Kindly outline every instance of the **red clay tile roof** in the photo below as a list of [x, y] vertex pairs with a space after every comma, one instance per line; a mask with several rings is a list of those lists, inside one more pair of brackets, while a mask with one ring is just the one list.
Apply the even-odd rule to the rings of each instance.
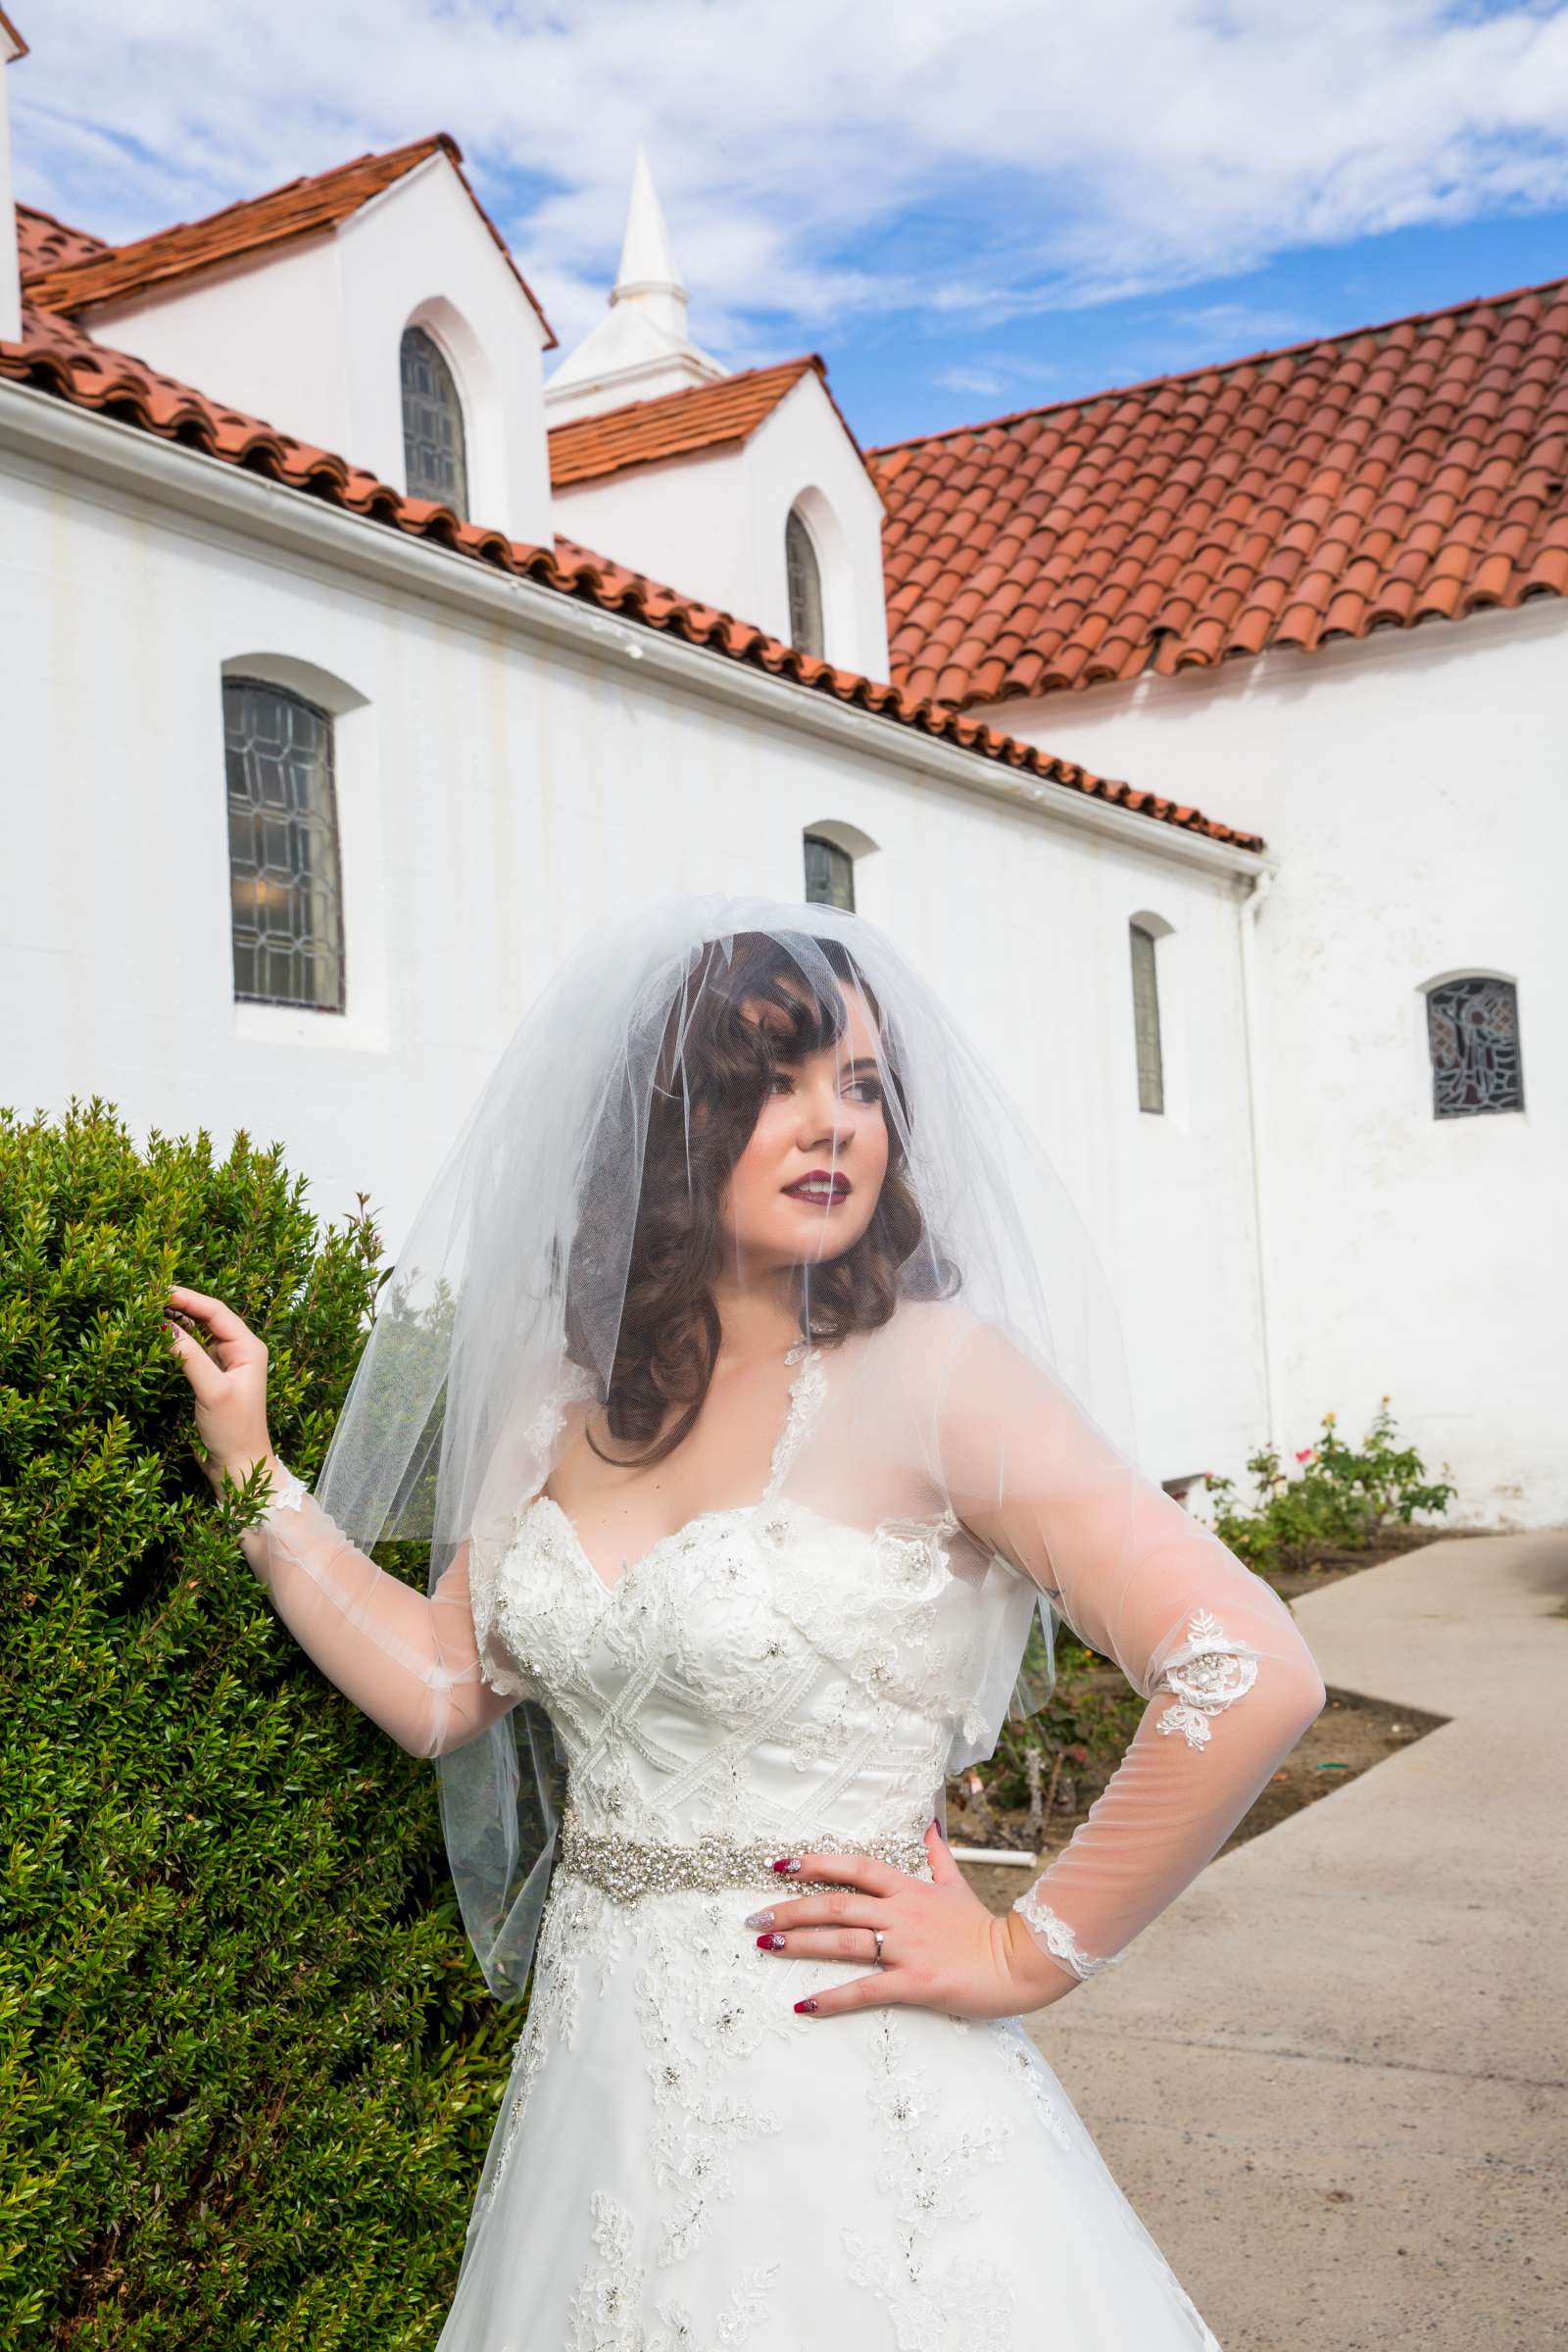
[[3, 8], [0, 8], [0, 24], [9, 35], [14, 45], [15, 53], [12, 62], [18, 62], [20, 58], [28, 54], [28, 46], [14, 22]]
[[[821, 356], [812, 353], [792, 361], [748, 370], [714, 381], [558, 424], [548, 432], [552, 486], [563, 488], [637, 466], [683, 457], [749, 437], [808, 371], [814, 369], [832, 403]], [[834, 401], [835, 413], [862, 462], [859, 445]]]
[[104, 246], [24, 274], [27, 297], [42, 309], [74, 316], [93, 306], [125, 298], [303, 236], [325, 233], [437, 153], [444, 153], [546, 330], [550, 349], [557, 340], [505, 243], [462, 171], [462, 150], [444, 131], [383, 154], [368, 154], [320, 174], [299, 178], [260, 196], [235, 203], [193, 223], [179, 223], [120, 247]]
[[40, 209], [19, 203], [16, 208], [19, 271], [24, 282], [49, 269], [112, 251], [105, 241], [63, 222]]
[[460, 519], [439, 503], [411, 498], [331, 453], [304, 444], [90, 339], [80, 328], [23, 300], [23, 341], [0, 343], [0, 375], [218, 459], [506, 573], [514, 574], [872, 712], [1055, 785], [1247, 851], [1261, 850], [1262, 840], [1155, 794], [1103, 778], [969, 719], [796, 651], [745, 622], [695, 602], [562, 538], [547, 550]]
[[1568, 281], [1561, 280], [868, 452], [890, 507], [885, 548], [893, 676], [907, 692], [958, 708], [1204, 666], [1277, 646], [1302, 648], [1568, 592]]
[[771, 367], [756, 368], [710, 383], [640, 401], [555, 426], [549, 432], [550, 476], [554, 487], [748, 438], [810, 368], [826, 375], [821, 358], [812, 355]]

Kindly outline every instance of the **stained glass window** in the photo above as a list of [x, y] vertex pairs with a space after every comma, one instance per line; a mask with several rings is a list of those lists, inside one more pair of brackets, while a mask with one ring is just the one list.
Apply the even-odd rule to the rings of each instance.
[[461, 519], [468, 519], [468, 503], [463, 413], [455, 381], [444, 355], [427, 331], [415, 325], [404, 331], [401, 346], [401, 374], [407, 491], [410, 496], [437, 500], [450, 507]]
[[345, 1008], [341, 879], [330, 714], [292, 693], [261, 681], [230, 677], [222, 688], [227, 794], [234, 990], [236, 999], [341, 1011]]
[[791, 643], [796, 649], [821, 659], [825, 652], [820, 576], [815, 550], [808, 529], [798, 511], [791, 510], [786, 524], [786, 543]]
[[808, 903], [830, 905], [854, 911], [854, 859], [850, 853], [823, 836], [808, 833], [805, 837], [806, 899]]
[[1433, 1074], [1434, 1115], [1439, 1118], [1524, 1109], [1517, 992], [1512, 981], [1479, 975], [1462, 977], [1437, 985], [1428, 992], [1428, 1034]]
[[1139, 1102], [1141, 1111], [1163, 1113], [1163, 1073], [1156, 970], [1156, 942], [1153, 934], [1136, 921], [1129, 926]]

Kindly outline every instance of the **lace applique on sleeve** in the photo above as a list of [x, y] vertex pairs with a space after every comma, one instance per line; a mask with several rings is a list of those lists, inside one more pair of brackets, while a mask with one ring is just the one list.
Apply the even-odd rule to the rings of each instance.
[[1165, 1665], [1149, 1695], [1164, 1690], [1173, 1692], [1179, 1703], [1164, 1710], [1156, 1724], [1159, 1734], [1184, 1734], [1190, 1747], [1201, 1747], [1210, 1741], [1209, 1718], [1221, 1712], [1253, 1688], [1258, 1672], [1257, 1652], [1248, 1644], [1228, 1639], [1214, 1614], [1201, 1607], [1189, 1618], [1186, 1642]]
[[301, 1510], [309, 1491], [302, 1479], [287, 1469], [279, 1457], [274, 1456], [275, 1470], [281, 1477], [281, 1485], [274, 1479], [271, 1495], [266, 1516], [270, 1518], [277, 1512], [286, 1509]]
[[1125, 1951], [1099, 1958], [1085, 1953], [1079, 1945], [1074, 1931], [1039, 1897], [1037, 1888], [1031, 1888], [1013, 1902], [1012, 1908], [1021, 1914], [1026, 1924], [1054, 1957], [1065, 1964], [1081, 1982], [1119, 1963]]

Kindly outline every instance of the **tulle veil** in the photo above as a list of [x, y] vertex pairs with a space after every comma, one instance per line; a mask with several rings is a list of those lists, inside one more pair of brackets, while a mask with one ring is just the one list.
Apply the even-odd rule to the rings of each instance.
[[[701, 1077], [688, 1058], [701, 995], [763, 949], [782, 958], [813, 1000], [841, 1004], [848, 973], [875, 1009], [886, 1116], [920, 1215], [919, 1241], [896, 1271], [891, 1318], [944, 1298], [1002, 1331], [1125, 1458], [1130, 1491], [1137, 1451], [1120, 1323], [1107, 1279], [1046, 1151], [992, 1065], [1002, 1040], [971, 1041], [938, 989], [879, 926], [843, 908], [750, 897], [665, 895], [589, 935], [541, 993], [497, 1059], [408, 1229], [315, 1488], [323, 1509], [363, 1548], [391, 1538], [427, 1543], [431, 1588], [466, 1543], [475, 1587], [502, 1572], [521, 1512], [548, 1478], [568, 1403], [609, 1398], [623, 1323], [651, 1134], [670, 1135], [669, 1102], [690, 1106]], [[562, 1797], [562, 1755], [548, 1717], [528, 1700], [482, 1735], [437, 1759], [446, 1844], [466, 1925], [489, 1985], [503, 2001], [522, 1995], [553, 1857]], [[998, 1642], [956, 1728], [949, 1769], [992, 1752], [1005, 1717], [1033, 1712], [1052, 1688], [1054, 1618], [1049, 1589], [1011, 1578], [997, 1613]], [[847, 1512], [867, 1446], [917, 1466], [924, 1490], [940, 1497], [943, 1470], [927, 1389], [883, 1378], [882, 1374], [838, 1384], [839, 1430], [816, 1434], [815, 1472], [831, 1459], [837, 1507]], [[802, 1267], [803, 1335], [809, 1338], [819, 1268]]]

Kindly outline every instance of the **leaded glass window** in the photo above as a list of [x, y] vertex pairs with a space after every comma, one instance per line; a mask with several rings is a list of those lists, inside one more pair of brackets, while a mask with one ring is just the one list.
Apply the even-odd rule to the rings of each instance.
[[414, 325], [404, 331], [401, 346], [401, 374], [407, 494], [442, 502], [462, 519], [467, 519], [468, 503], [463, 413], [455, 380], [441, 349], [424, 329]]
[[233, 677], [222, 682], [235, 999], [307, 1006], [340, 1012], [345, 1008], [341, 876], [330, 714], [295, 694], [261, 681]]
[[1466, 976], [1432, 987], [1427, 998], [1429, 1046], [1433, 1072], [1434, 1115], [1440, 1118], [1524, 1108], [1517, 991], [1513, 982], [1494, 977]]
[[806, 899], [808, 903], [829, 905], [854, 911], [854, 860], [851, 854], [826, 837], [808, 833], [804, 839], [805, 856]]
[[1163, 1074], [1156, 969], [1156, 941], [1153, 933], [1135, 921], [1129, 926], [1139, 1102], [1140, 1110], [1163, 1114]]
[[786, 522], [786, 546], [791, 644], [798, 650], [819, 658], [825, 654], [820, 574], [816, 554], [808, 529], [799, 512], [792, 509]]

